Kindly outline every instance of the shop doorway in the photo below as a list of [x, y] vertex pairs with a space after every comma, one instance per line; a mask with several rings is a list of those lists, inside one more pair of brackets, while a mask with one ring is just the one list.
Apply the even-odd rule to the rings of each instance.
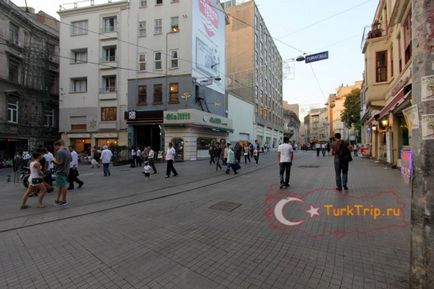
[[182, 138], [173, 138], [172, 141], [173, 147], [174, 147], [176, 152], [176, 156], [175, 161], [184, 161], [184, 142]]
[[161, 130], [159, 125], [143, 125], [139, 126], [136, 126], [136, 140], [135, 145], [140, 146], [138, 147], [150, 146], [152, 147], [154, 151], [160, 151], [162, 150], [161, 141]]
[[82, 139], [71, 139], [71, 143], [74, 147], [76, 151], [76, 152], [90, 154], [91, 148], [91, 139], [89, 138], [86, 138]]

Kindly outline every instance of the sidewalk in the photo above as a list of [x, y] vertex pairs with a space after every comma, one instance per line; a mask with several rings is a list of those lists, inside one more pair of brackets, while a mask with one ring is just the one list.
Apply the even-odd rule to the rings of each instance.
[[[325, 218], [324, 212], [299, 227], [309, 233], [271, 226], [266, 214], [268, 196], [289, 194], [304, 199], [306, 203], [319, 205], [330, 202], [347, 206], [352, 197], [379, 206], [395, 205], [386, 193], [370, 199], [379, 192], [393, 191], [404, 205], [404, 221], [409, 222], [410, 202], [409, 187], [404, 184], [397, 170], [392, 170], [368, 160], [355, 159], [350, 165], [350, 190], [345, 197], [334, 190], [334, 172], [331, 168], [332, 157], [317, 158], [313, 152], [297, 152], [292, 171], [290, 191], [275, 189], [278, 182], [276, 155], [272, 153], [261, 159], [260, 165], [241, 170], [238, 176], [228, 176], [212, 170], [206, 162], [174, 164], [184, 178], [154, 179], [154, 191], [130, 181], [137, 179], [135, 170], [127, 168], [112, 171], [123, 178], [105, 178], [86, 171], [83, 177], [98, 179], [98, 184], [87, 189], [88, 178], [84, 190], [71, 193], [71, 207], [66, 209], [47, 208], [52, 219], [49, 223], [21, 227], [0, 234], [0, 288], [165, 288], [188, 289], [229, 288], [238, 289], [253, 288], [276, 289], [299, 288], [355, 288], [407, 288], [410, 226], [389, 226], [394, 220], [382, 218], [375, 221], [371, 218]], [[289, 220], [301, 219], [306, 214], [301, 204], [288, 204], [284, 213]], [[219, 209], [209, 209], [221, 201], [241, 204], [230, 212], [227, 203]], [[95, 202], [98, 196], [105, 197], [109, 198], [118, 195], [125, 198], [109, 201]], [[70, 211], [90, 208], [86, 214], [72, 216]], [[84, 196], [95, 201], [87, 206], [80, 202]], [[354, 231], [374, 225], [375, 231]], [[99, 207], [109, 203], [113, 206], [101, 211]], [[343, 235], [328, 235], [327, 232], [344, 232]], [[2, 206], [2, 219], [7, 218]]]

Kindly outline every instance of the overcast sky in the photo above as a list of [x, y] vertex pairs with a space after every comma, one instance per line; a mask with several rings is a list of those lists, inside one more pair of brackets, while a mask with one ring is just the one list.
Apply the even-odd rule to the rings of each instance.
[[[270, 33], [274, 38], [283, 59], [291, 63], [291, 59], [295, 58], [304, 52], [310, 54], [329, 50], [329, 59], [308, 64], [301, 62], [293, 62], [294, 70], [289, 71], [285, 69], [287, 79], [283, 81], [283, 98], [291, 103], [299, 103], [303, 109], [301, 115], [305, 115], [305, 110], [312, 106], [324, 105], [329, 94], [334, 93], [341, 84], [352, 84], [356, 81], [362, 79], [364, 61], [360, 46], [364, 27], [370, 24], [379, 0], [256, 0], [257, 5]], [[34, 8], [38, 11], [42, 10], [58, 18], [57, 12], [60, 4], [71, 3], [75, 1], [63, 0], [27, 0], [27, 5]], [[20, 6], [24, 5], [25, 0], [12, 0], [15, 4]], [[96, 3], [105, 2], [108, 0], [96, 0]]]

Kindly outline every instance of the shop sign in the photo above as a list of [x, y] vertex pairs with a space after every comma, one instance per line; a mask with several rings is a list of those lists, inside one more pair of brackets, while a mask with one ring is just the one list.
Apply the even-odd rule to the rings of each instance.
[[422, 139], [425, 140], [434, 140], [434, 114], [424, 114], [426, 115], [422, 115], [421, 123], [422, 129]]
[[169, 120], [190, 120], [190, 113], [186, 112], [180, 112], [176, 113], [167, 113], [166, 115], [166, 119]]
[[222, 120], [219, 118], [215, 117], [211, 117], [210, 120], [211, 123], [216, 124], [222, 124]]
[[412, 153], [411, 149], [402, 149], [401, 152], [401, 174], [407, 184], [410, 184], [410, 180], [412, 175]]
[[421, 98], [422, 102], [434, 100], [434, 75], [430, 75], [421, 78]]

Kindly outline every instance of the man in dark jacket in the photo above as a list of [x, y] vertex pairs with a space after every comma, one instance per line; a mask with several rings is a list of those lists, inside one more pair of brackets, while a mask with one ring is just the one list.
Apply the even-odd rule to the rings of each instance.
[[347, 185], [348, 179], [348, 175], [349, 161], [351, 161], [351, 154], [352, 148], [350, 143], [345, 141], [341, 140], [341, 136], [340, 133], [335, 133], [335, 140], [331, 146], [332, 152], [334, 156], [334, 165], [336, 177], [336, 190], [342, 191], [342, 186], [347, 192], [348, 188]]

